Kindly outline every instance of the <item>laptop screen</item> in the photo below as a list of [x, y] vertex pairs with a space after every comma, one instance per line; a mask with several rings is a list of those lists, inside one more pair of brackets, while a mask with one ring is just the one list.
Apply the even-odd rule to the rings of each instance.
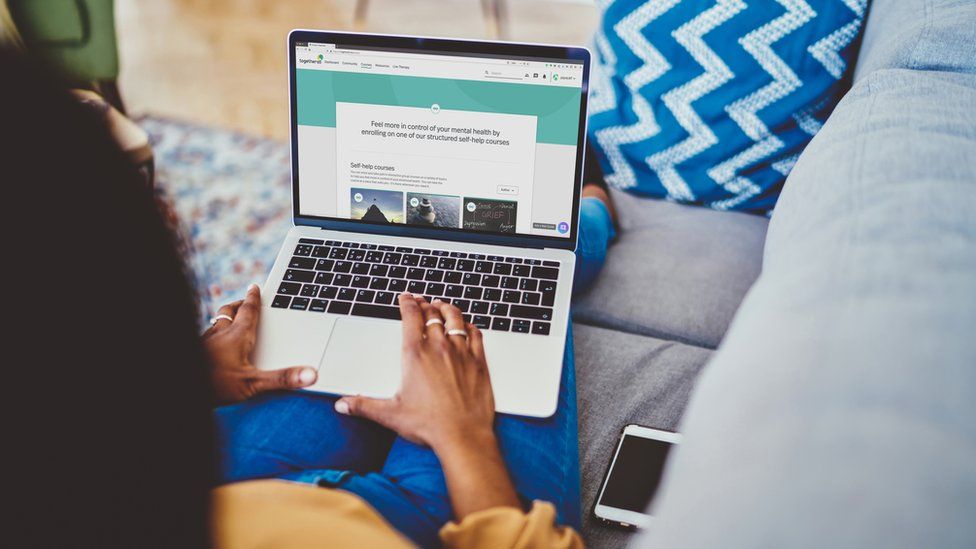
[[294, 41], [297, 158], [299, 215], [385, 224], [401, 224], [454, 230], [569, 238], [573, 214], [584, 68], [582, 60], [495, 56], [470, 53], [441, 53], [428, 50], [394, 49]]

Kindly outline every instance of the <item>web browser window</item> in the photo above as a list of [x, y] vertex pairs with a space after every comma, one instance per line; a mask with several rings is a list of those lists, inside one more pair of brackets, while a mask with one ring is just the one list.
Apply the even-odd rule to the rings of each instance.
[[532, 58], [474, 57], [407, 50], [383, 50], [299, 41], [295, 54], [300, 215], [306, 215], [498, 233], [516, 233], [568, 238], [573, 205], [583, 66], [581, 62]]

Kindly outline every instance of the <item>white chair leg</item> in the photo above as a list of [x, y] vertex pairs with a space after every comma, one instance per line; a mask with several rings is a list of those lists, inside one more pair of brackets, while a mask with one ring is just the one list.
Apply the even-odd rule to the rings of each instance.
[[482, 9], [486, 22], [487, 34], [489, 38], [496, 39], [506, 39], [508, 34], [506, 23], [506, 13], [505, 0], [481, 0]]
[[365, 29], [366, 25], [368, 6], [368, 0], [356, 0], [353, 17], [353, 29], [357, 31], [361, 31]]

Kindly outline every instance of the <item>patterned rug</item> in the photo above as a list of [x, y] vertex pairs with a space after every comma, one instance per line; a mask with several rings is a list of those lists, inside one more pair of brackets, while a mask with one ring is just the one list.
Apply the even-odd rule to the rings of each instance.
[[263, 283], [273, 263], [282, 240], [291, 225], [291, 199], [289, 151], [286, 143], [149, 115], [135, 119], [150, 136], [156, 163], [156, 186], [161, 197], [171, 203], [180, 220], [181, 228], [191, 250], [189, 260], [200, 294], [201, 320], [208, 320], [221, 304], [241, 298], [250, 283]]

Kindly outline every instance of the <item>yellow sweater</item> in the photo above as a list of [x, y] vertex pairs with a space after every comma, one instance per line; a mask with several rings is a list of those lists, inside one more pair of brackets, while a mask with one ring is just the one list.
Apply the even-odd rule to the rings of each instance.
[[[261, 480], [234, 484], [215, 489], [213, 496], [213, 516], [214, 546], [218, 548], [339, 547], [377, 547], [390, 548], [413, 547], [412, 543], [392, 528], [381, 516], [359, 497], [344, 491], [275, 480]], [[536, 502], [530, 512], [524, 513], [514, 508], [494, 508], [469, 515], [459, 524], [451, 523], [442, 528], [440, 536], [447, 548], [583, 548], [582, 540], [571, 528], [555, 526], [555, 510], [550, 503]]]

